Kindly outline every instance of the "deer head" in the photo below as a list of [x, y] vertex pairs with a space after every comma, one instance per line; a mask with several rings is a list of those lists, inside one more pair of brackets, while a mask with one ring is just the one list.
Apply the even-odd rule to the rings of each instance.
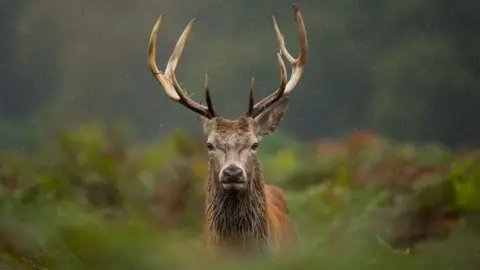
[[[249, 107], [245, 114], [231, 121], [217, 114], [213, 107], [208, 84], [208, 76], [206, 75], [204, 84], [206, 100], [206, 106], [191, 99], [180, 87], [175, 76], [175, 70], [182, 53], [186, 40], [190, 32], [195, 19], [191, 20], [178, 40], [163, 73], [157, 68], [155, 60], [155, 52], [157, 33], [163, 18], [163, 13], [159, 18], [151, 33], [149, 44], [148, 62], [151, 71], [169, 98], [174, 101], [197, 113], [207, 139], [206, 146], [208, 151], [210, 168], [214, 178], [224, 190], [245, 190], [251, 183], [254, 171], [249, 168], [254, 168], [257, 163], [257, 148], [262, 137], [271, 133], [276, 130], [286, 111], [289, 103], [289, 94], [296, 86], [303, 72], [307, 53], [307, 41], [305, 28], [299, 8], [294, 3], [293, 7], [295, 19], [297, 23], [300, 46], [299, 58], [292, 57], [285, 47], [285, 43], [274, 16], [272, 18], [274, 28], [279, 47], [277, 58], [280, 69], [280, 85], [277, 90], [257, 103], [254, 102], [254, 81], [252, 77], [249, 98]], [[287, 82], [287, 72], [283, 58], [292, 66], [291, 75]]]

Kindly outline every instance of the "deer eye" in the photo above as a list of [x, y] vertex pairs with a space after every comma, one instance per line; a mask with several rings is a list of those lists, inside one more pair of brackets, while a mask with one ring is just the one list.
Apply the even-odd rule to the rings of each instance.
[[210, 143], [207, 143], [207, 146], [206, 144], [208, 151], [210, 151], [214, 150], [214, 146]]
[[258, 147], [258, 143], [254, 143], [251, 145], [251, 149], [253, 150], [256, 150]]

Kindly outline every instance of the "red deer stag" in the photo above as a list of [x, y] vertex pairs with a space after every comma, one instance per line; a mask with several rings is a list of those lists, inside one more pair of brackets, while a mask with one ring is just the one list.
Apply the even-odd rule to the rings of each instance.
[[[295, 88], [303, 72], [307, 51], [307, 40], [305, 27], [298, 7], [294, 3], [293, 8], [299, 34], [300, 48], [299, 56], [296, 60], [287, 50], [285, 43], [274, 16], [272, 16], [273, 24], [280, 51], [277, 55], [281, 78], [280, 85], [276, 91], [254, 105], [253, 78], [250, 85], [249, 104], [247, 113], [233, 120], [226, 119], [215, 112], [209, 93], [208, 76], [205, 76], [205, 84], [206, 106], [191, 99], [181, 88], [176, 79], [175, 70], [195, 18], [191, 20], [178, 40], [171, 56], [163, 73], [158, 69], [155, 60], [155, 52], [157, 33], [162, 21], [163, 13], [159, 18], [152, 31], [149, 42], [148, 62], [152, 73], [169, 98], [197, 113], [206, 137], [206, 147], [208, 151], [208, 175], [206, 181], [206, 197], [204, 230], [205, 238], [205, 247], [220, 250], [240, 252], [254, 250], [270, 253], [277, 253], [290, 243], [295, 243], [297, 236], [290, 219], [283, 192], [280, 188], [264, 184], [263, 173], [257, 158], [257, 148], [262, 137], [275, 131], [286, 112], [289, 102], [288, 94]], [[292, 73], [288, 82], [286, 68], [282, 56], [292, 65]]]

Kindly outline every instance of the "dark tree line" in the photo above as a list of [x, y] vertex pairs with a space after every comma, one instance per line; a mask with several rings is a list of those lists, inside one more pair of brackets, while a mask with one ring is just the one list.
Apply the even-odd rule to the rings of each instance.
[[[196, 17], [197, 21], [178, 70], [178, 78], [195, 98], [201, 98], [203, 73], [210, 73], [214, 101], [220, 111], [229, 116], [242, 112], [246, 109], [249, 78], [255, 75], [259, 98], [274, 90], [278, 82], [278, 72], [275, 60], [275, 41], [269, 15], [275, 14], [292, 54], [298, 48], [290, 1], [157, 1], [134, 2], [128, 1], [78, 1], [74, 4], [58, 1], [14, 1], [1, 10], [0, 77], [2, 84], [0, 103], [0, 141], [5, 145], [35, 141], [56, 128], [86, 121], [128, 121], [141, 140], [163, 136], [176, 126], [185, 126], [198, 131], [196, 119], [166, 98], [146, 68], [146, 47], [149, 33], [159, 13], [166, 14], [159, 38], [159, 63], [165, 63], [175, 41], [190, 18]], [[416, 141], [439, 141], [452, 146], [479, 145], [480, 91], [479, 87], [480, 27], [480, 3], [473, 1], [423, 0], [385, 1], [355, 0], [343, 1], [298, 1], [307, 25], [310, 52], [304, 77], [293, 94], [293, 103], [282, 126], [284, 132], [298, 138], [311, 139], [323, 136], [341, 136], [355, 128], [373, 129], [393, 138]]]

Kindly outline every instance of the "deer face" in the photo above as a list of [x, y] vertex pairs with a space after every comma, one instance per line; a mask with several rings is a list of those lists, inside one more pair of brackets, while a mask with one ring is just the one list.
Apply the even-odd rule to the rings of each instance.
[[209, 160], [214, 172], [218, 174], [216, 178], [224, 189], [231, 190], [242, 190], [246, 188], [251, 178], [253, 168], [256, 168], [257, 160], [257, 150], [262, 137], [275, 131], [283, 117], [288, 107], [289, 102], [289, 98], [284, 98], [279, 102], [272, 106], [269, 110], [265, 111], [255, 118], [244, 116], [238, 118], [234, 120], [230, 120], [220, 117], [216, 117], [211, 119], [201, 116], [199, 118], [206, 136], [206, 146], [208, 153]]

